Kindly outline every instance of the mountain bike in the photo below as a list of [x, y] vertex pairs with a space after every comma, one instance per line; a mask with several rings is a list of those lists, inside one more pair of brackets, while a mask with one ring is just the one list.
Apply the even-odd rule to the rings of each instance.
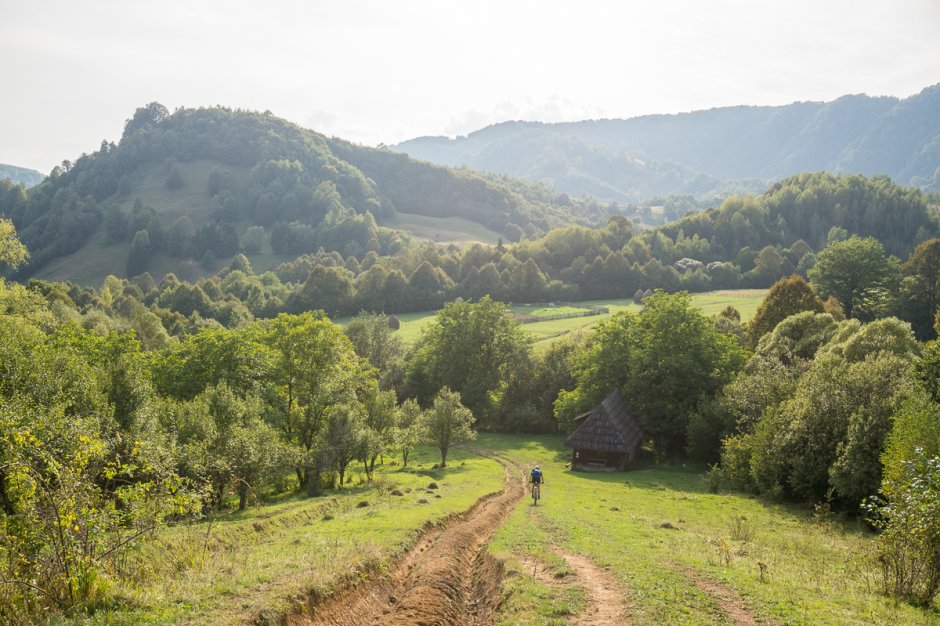
[[532, 489], [531, 494], [533, 501], [533, 505], [537, 506], [538, 501], [540, 498], [540, 483], [532, 483]]

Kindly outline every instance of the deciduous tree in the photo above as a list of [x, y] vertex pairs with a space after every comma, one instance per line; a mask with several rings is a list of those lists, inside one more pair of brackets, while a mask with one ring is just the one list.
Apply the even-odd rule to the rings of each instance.
[[773, 285], [761, 303], [754, 317], [746, 326], [746, 331], [748, 343], [751, 349], [755, 348], [761, 337], [770, 332], [784, 319], [794, 314], [804, 311], [823, 312], [823, 304], [803, 278], [797, 275], [793, 275], [788, 278], [781, 279]]
[[869, 320], [881, 314], [890, 306], [892, 298], [892, 283], [896, 277], [896, 270], [885, 256], [882, 244], [876, 239], [853, 236], [844, 241], [834, 241], [817, 255], [815, 264], [808, 274], [815, 290], [820, 296], [835, 296], [843, 306], [846, 317], [858, 317]]
[[475, 419], [471, 411], [461, 403], [460, 394], [444, 386], [435, 397], [431, 408], [421, 413], [419, 422], [424, 441], [438, 448], [441, 454], [441, 467], [446, 466], [446, 460], [448, 452], [453, 445], [476, 438], [476, 434], [472, 427]]

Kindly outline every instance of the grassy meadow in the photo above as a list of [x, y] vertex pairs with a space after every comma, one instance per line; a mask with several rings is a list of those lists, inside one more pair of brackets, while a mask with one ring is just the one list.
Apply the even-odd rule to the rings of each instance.
[[477, 242], [492, 245], [496, 245], [502, 237], [499, 233], [488, 229], [483, 225], [461, 217], [451, 217], [441, 218], [397, 212], [392, 217], [383, 217], [380, 221], [380, 225], [395, 229], [409, 231], [418, 239], [433, 241], [439, 243], [450, 243], [467, 244]]
[[[507, 565], [500, 625], [560, 625], [586, 607], [586, 593], [557, 550], [586, 555], [622, 583], [632, 624], [730, 624], [715, 597], [696, 584], [706, 580], [734, 595], [759, 624], [939, 624], [940, 613], [895, 603], [878, 593], [877, 565], [872, 559], [873, 535], [860, 524], [790, 506], [769, 504], [738, 493], [710, 493], [701, 467], [680, 465], [647, 467], [623, 473], [573, 473], [565, 467], [570, 457], [561, 437], [481, 434], [473, 447], [492, 450], [526, 467], [540, 462], [546, 481], [538, 508], [525, 497], [490, 542], [490, 550]], [[453, 448], [448, 468], [434, 469], [438, 451], [423, 447], [414, 454], [407, 470], [388, 457], [373, 485], [365, 485], [360, 473], [353, 474], [353, 484], [318, 498], [287, 496], [243, 513], [222, 514], [212, 522], [170, 528], [130, 557], [126, 567], [137, 572], [136, 582], [116, 590], [117, 603], [102, 607], [82, 624], [234, 623], [275, 620], [304, 592], [327, 593], [338, 584], [386, 567], [413, 542], [422, 526], [469, 508], [477, 498], [502, 488], [503, 469], [496, 461]], [[566, 583], [552, 586], [531, 574], [533, 566]]]
[[[611, 311], [606, 314], [535, 322], [521, 325], [523, 332], [530, 336], [536, 349], [544, 348], [552, 341], [567, 334], [590, 329], [600, 322], [609, 318], [615, 313], [626, 310], [638, 313], [643, 308], [634, 303], [632, 299], [616, 299], [587, 301], [575, 304], [606, 307]], [[751, 289], [749, 290], [723, 290], [696, 294], [692, 294], [692, 304], [710, 316], [718, 313], [729, 305], [734, 306], [740, 313], [743, 321], [749, 320], [755, 313], [767, 290], [763, 289]], [[401, 328], [395, 333], [407, 344], [411, 344], [418, 339], [424, 328], [433, 321], [436, 311], [396, 315], [402, 321]], [[525, 305], [510, 306], [513, 311], [538, 316], [552, 315], [575, 307], [549, 307]], [[344, 318], [336, 321], [343, 324], [349, 318]]]
[[[492, 450], [527, 468], [538, 461], [546, 474], [541, 501], [537, 508], [525, 497], [490, 542], [489, 549], [507, 565], [500, 625], [560, 625], [586, 607], [586, 593], [557, 550], [584, 555], [615, 576], [622, 586], [632, 624], [730, 624], [714, 595], [702, 590], [701, 580], [734, 594], [758, 624], [940, 624], [940, 612], [895, 603], [878, 593], [877, 565], [872, 558], [873, 536], [862, 524], [796, 507], [771, 504], [734, 492], [710, 493], [701, 466], [669, 465], [612, 473], [573, 473], [566, 468], [569, 456], [562, 437], [481, 434], [473, 447]], [[419, 448], [405, 470], [398, 459], [387, 458], [370, 486], [356, 468], [350, 485], [314, 499], [289, 494], [243, 512], [220, 515], [211, 521], [171, 527], [130, 555], [123, 567], [136, 574], [113, 594], [115, 601], [84, 618], [62, 618], [62, 623], [107, 624], [178, 624], [274, 622], [304, 593], [326, 593], [343, 583], [386, 568], [414, 541], [423, 526], [469, 508], [479, 497], [502, 488], [503, 469], [496, 461], [454, 448], [447, 468], [435, 468], [437, 449]], [[551, 585], [531, 574], [534, 566], [565, 584]]]
[[[260, 616], [274, 619], [290, 606], [293, 598], [310, 591], [327, 592], [344, 578], [353, 578], [387, 567], [391, 560], [414, 541], [423, 525], [469, 508], [479, 497], [502, 489], [504, 472], [498, 462], [456, 449], [450, 451], [447, 468], [431, 469], [440, 459], [437, 449], [421, 448], [413, 453], [405, 470], [399, 458], [385, 457], [385, 465], [377, 466], [376, 481], [367, 487], [357, 466], [348, 485], [316, 499], [291, 495], [241, 513], [222, 514], [210, 522], [169, 528], [130, 557], [125, 567], [136, 573], [136, 583], [115, 590], [118, 601], [113, 607], [103, 607], [81, 624], [221, 624], [250, 622]], [[427, 488], [434, 481], [436, 489]]]
[[632, 624], [730, 624], [713, 596], [702, 591], [695, 580], [708, 580], [736, 593], [758, 623], [793, 624], [940, 624], [940, 613], [895, 603], [878, 593], [878, 566], [872, 559], [873, 537], [859, 521], [847, 521], [794, 507], [769, 504], [738, 493], [709, 493], [700, 467], [674, 466], [648, 467], [624, 473], [573, 473], [566, 468], [570, 453], [559, 437], [524, 437], [482, 435], [476, 445], [495, 449], [528, 466], [539, 461], [547, 479], [538, 508], [525, 500], [493, 538], [490, 550], [507, 561], [510, 573], [505, 582], [507, 598], [500, 624], [564, 624], [564, 617], [578, 612], [584, 605], [583, 595], [576, 587], [560, 594], [535, 578], [522, 563], [534, 560], [563, 577], [570, 571], [552, 547], [588, 556], [615, 575], [625, 588]]

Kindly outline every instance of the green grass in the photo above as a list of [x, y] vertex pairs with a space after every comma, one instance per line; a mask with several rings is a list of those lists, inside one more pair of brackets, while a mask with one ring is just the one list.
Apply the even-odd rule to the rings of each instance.
[[[296, 595], [314, 590], [325, 592], [334, 587], [339, 579], [387, 567], [397, 554], [413, 542], [422, 526], [468, 508], [480, 497], [502, 489], [504, 471], [495, 461], [453, 449], [445, 469], [429, 469], [440, 459], [436, 449], [420, 449], [413, 454], [407, 471], [387, 457], [377, 474], [377, 487], [358, 485], [333, 491], [320, 498], [288, 497], [272, 504], [222, 516], [211, 525], [203, 523], [166, 529], [128, 562], [128, 569], [137, 573], [132, 582], [115, 589], [117, 602], [87, 619], [86, 623], [101, 624], [230, 623], [250, 621], [263, 613], [274, 617], [287, 608]], [[432, 480], [440, 486], [434, 492], [425, 489]], [[394, 487], [406, 493], [400, 497], [389, 494]], [[352, 481], [359, 484], [362, 475], [355, 473]], [[356, 506], [365, 500], [369, 507]]]
[[[893, 603], [878, 593], [877, 567], [872, 558], [873, 536], [859, 522], [814, 517], [809, 510], [766, 503], [737, 493], [708, 493], [700, 466], [649, 466], [624, 473], [574, 473], [565, 468], [570, 455], [560, 438], [481, 434], [474, 447], [493, 449], [527, 467], [540, 462], [546, 479], [538, 508], [525, 497], [490, 542], [490, 550], [507, 564], [500, 624], [559, 625], [585, 608], [585, 590], [575, 580], [559, 589], [535, 578], [522, 562], [570, 572], [553, 547], [585, 555], [610, 571], [623, 585], [633, 624], [729, 624], [712, 596], [696, 587], [688, 572], [735, 591], [758, 622], [784, 624], [939, 624], [940, 612]], [[314, 499], [292, 496], [246, 512], [222, 516], [210, 526], [204, 523], [167, 529], [128, 561], [137, 578], [115, 589], [115, 602], [84, 620], [84, 624], [229, 623], [249, 621], [264, 615], [275, 618], [302, 592], [331, 590], [339, 581], [388, 567], [424, 524], [468, 508], [478, 497], [501, 488], [503, 473], [497, 462], [454, 449], [448, 469], [429, 469], [437, 461], [436, 450], [419, 449], [407, 472], [390, 463], [382, 466], [376, 486], [355, 485]], [[433, 480], [441, 486], [436, 492], [418, 491]], [[389, 494], [392, 487], [412, 491], [399, 498]]]
[[[160, 217], [164, 228], [168, 230], [174, 219], [188, 214], [197, 229], [208, 221], [211, 201], [206, 192], [209, 173], [215, 168], [239, 181], [249, 175], [249, 168], [231, 166], [208, 160], [197, 160], [190, 163], [178, 163], [185, 186], [175, 191], [166, 188], [167, 175], [162, 165], [152, 165], [144, 168], [135, 175], [131, 192], [120, 203], [124, 213], [129, 216], [136, 198], [140, 198], [144, 205], [152, 207]], [[130, 241], [108, 244], [102, 229], [91, 237], [80, 249], [69, 255], [53, 259], [36, 274], [38, 278], [55, 281], [70, 281], [82, 285], [99, 287], [108, 274], [124, 276]], [[159, 281], [167, 272], [174, 272], [186, 279], [193, 280], [209, 275], [228, 263], [229, 259], [217, 261], [215, 268], [203, 268], [197, 263], [188, 263], [156, 253], [146, 269]]]
[[[556, 339], [567, 334], [582, 331], [587, 331], [600, 322], [621, 311], [631, 311], [638, 313], [643, 309], [631, 299], [615, 299], [613, 300], [597, 300], [575, 303], [571, 306], [549, 307], [522, 305], [509, 307], [512, 311], [539, 316], [546, 316], [563, 312], [571, 312], [583, 310], [577, 305], [606, 307], [611, 311], [607, 314], [534, 322], [521, 325], [522, 331], [531, 337], [536, 350], [543, 349]], [[752, 290], [723, 290], [692, 295], [692, 304], [710, 316], [718, 313], [730, 304], [741, 313], [742, 321], [748, 321], [753, 315], [768, 290], [754, 289]], [[412, 344], [419, 338], [423, 329], [433, 321], [437, 311], [423, 312], [397, 315], [402, 323], [401, 328], [395, 333], [407, 344]], [[342, 324], [352, 318], [337, 318], [336, 322]]]
[[433, 241], [440, 243], [469, 243], [478, 242], [492, 245], [496, 245], [501, 238], [500, 234], [487, 228], [479, 223], [460, 217], [454, 217], [440, 218], [399, 212], [390, 218], [384, 218], [379, 222], [382, 226], [411, 232], [416, 238]]
[[[553, 546], [586, 555], [613, 573], [626, 588], [634, 624], [699, 624], [728, 623], [713, 598], [698, 589], [684, 572], [690, 570], [736, 591], [756, 619], [772, 623], [805, 624], [939, 624], [940, 614], [894, 603], [877, 593], [877, 564], [872, 561], [873, 537], [858, 521], [817, 520], [806, 510], [770, 504], [736, 493], [708, 494], [699, 467], [674, 466], [650, 467], [624, 473], [574, 473], [565, 468], [570, 455], [559, 437], [528, 438], [508, 436], [482, 435], [476, 445], [497, 449], [528, 466], [539, 461], [547, 478], [538, 508], [525, 501], [495, 536], [490, 548], [520, 575], [508, 577], [506, 584], [510, 599], [504, 606], [501, 624], [554, 623], [557, 606], [529, 602], [523, 597], [539, 584], [521, 570], [517, 555], [526, 554], [550, 563], [558, 561], [549, 548]], [[767, 569], [762, 582], [758, 563], [764, 563]]]
[[550, 317], [560, 315], [581, 315], [591, 310], [586, 307], [571, 305], [548, 306], [540, 305], [516, 305], [511, 308], [514, 312], [535, 317]]

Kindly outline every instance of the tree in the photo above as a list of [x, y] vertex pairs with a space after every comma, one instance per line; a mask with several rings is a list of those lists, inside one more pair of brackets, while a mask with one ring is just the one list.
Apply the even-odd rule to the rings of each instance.
[[138, 275], [144, 271], [149, 260], [151, 252], [151, 244], [149, 234], [147, 230], [140, 230], [136, 232], [132, 241], [128, 255], [126, 269], [128, 276], [134, 276]]
[[476, 414], [485, 415], [491, 408], [491, 395], [498, 390], [506, 379], [507, 369], [513, 364], [516, 352], [529, 350], [516, 321], [505, 315], [506, 306], [485, 296], [479, 303], [459, 302], [448, 303], [437, 315], [434, 323], [422, 335], [409, 366], [406, 383], [406, 390], [426, 407], [438, 391], [445, 386], [459, 393], [466, 406]]
[[274, 351], [274, 370], [272, 378], [275, 385], [270, 402], [273, 409], [271, 419], [296, 450], [298, 461], [296, 472], [299, 484], [310, 494], [319, 492], [319, 475], [324, 463], [324, 438], [332, 406], [354, 403], [356, 390], [369, 384], [368, 374], [355, 354], [351, 344], [338, 327], [329, 320], [312, 313], [297, 316], [282, 314], [266, 325], [261, 340]]
[[448, 451], [453, 445], [476, 438], [476, 434], [472, 428], [475, 419], [471, 411], [461, 403], [460, 394], [445, 387], [438, 392], [434, 399], [432, 408], [422, 413], [419, 418], [419, 428], [423, 435], [423, 441], [439, 448], [441, 455], [441, 466], [445, 468]]
[[326, 445], [327, 453], [339, 475], [339, 485], [342, 486], [345, 482], [346, 469], [352, 461], [363, 455], [368, 438], [363, 418], [361, 406], [356, 403], [343, 403], [333, 407], [330, 413], [326, 436]]
[[788, 271], [792, 271], [793, 267], [788, 261], [780, 252], [776, 246], [768, 245], [763, 248], [758, 254], [755, 260], [755, 267], [754, 272], [766, 283], [777, 280]]
[[883, 456], [884, 472], [880, 498], [873, 498], [866, 508], [875, 526], [882, 531], [877, 539], [879, 560], [883, 563], [884, 589], [890, 595], [906, 599], [918, 605], [929, 605], [940, 588], [940, 418], [940, 408], [933, 397], [921, 388], [914, 388], [893, 417], [893, 425], [886, 442]]
[[345, 271], [337, 268], [320, 265], [316, 265], [310, 272], [302, 287], [291, 296], [291, 308], [298, 313], [306, 311], [320, 309], [331, 315], [338, 315], [346, 312], [352, 293], [352, 284]]
[[870, 319], [877, 316], [891, 303], [891, 283], [896, 273], [885, 256], [882, 244], [877, 239], [854, 236], [844, 241], [835, 241], [817, 255], [815, 265], [808, 273], [814, 289], [820, 296], [835, 296], [842, 304], [846, 317], [859, 317]]
[[[66, 611], [85, 602], [101, 602], [108, 582], [129, 549], [171, 515], [185, 516], [193, 512], [189, 494], [165, 460], [163, 441], [149, 427], [146, 411], [137, 410], [148, 392], [137, 363], [127, 358], [108, 371], [101, 366], [109, 356], [132, 352], [134, 343], [128, 336], [101, 337], [69, 327], [50, 336], [34, 324], [30, 315], [0, 315], [0, 490], [0, 544], [5, 558], [0, 559], [0, 577], [6, 584], [0, 599], [0, 613], [6, 623], [39, 623], [48, 611]], [[5, 290], [0, 280], [0, 301]]]
[[206, 388], [224, 383], [242, 395], [261, 394], [264, 389], [262, 383], [273, 375], [275, 355], [249, 330], [231, 330], [219, 328], [206, 328], [175, 345], [171, 349], [156, 357], [153, 364], [155, 385], [161, 394], [188, 401], [203, 392]]
[[902, 303], [905, 319], [911, 322], [918, 337], [924, 339], [936, 337], [932, 327], [934, 317], [940, 304], [940, 239], [931, 239], [918, 245], [907, 261], [900, 269], [904, 278], [902, 285]]
[[647, 437], [652, 438], [658, 455], [667, 457], [679, 454], [687, 446], [687, 430], [689, 417], [703, 401], [715, 396], [744, 363], [741, 350], [734, 338], [719, 332], [712, 321], [692, 306], [688, 293], [668, 294], [657, 292], [649, 298], [641, 314], [620, 313], [599, 324], [586, 349], [575, 357], [573, 367], [577, 387], [571, 391], [562, 391], [555, 404], [556, 416], [561, 424], [601, 402], [614, 389], [619, 389], [632, 405]]
[[723, 442], [722, 469], [735, 485], [776, 497], [788, 497], [811, 503], [826, 498], [853, 512], [863, 498], [876, 492], [881, 478], [880, 454], [894, 414], [911, 389], [910, 365], [919, 348], [907, 324], [891, 317], [863, 325], [858, 320], [834, 321], [830, 315], [805, 312], [785, 318], [772, 332], [764, 336], [742, 374], [726, 388], [721, 403], [736, 423], [736, 434]]
[[409, 308], [415, 310], [425, 310], [438, 307], [443, 302], [445, 290], [454, 284], [441, 269], [433, 267], [428, 261], [424, 261], [412, 274], [409, 279], [409, 284], [411, 296]]
[[244, 252], [248, 254], [257, 254], [261, 252], [267, 239], [263, 226], [254, 225], [247, 228], [241, 239], [241, 247]]
[[226, 451], [231, 463], [231, 470], [239, 500], [238, 511], [244, 511], [250, 497], [258, 492], [261, 487], [278, 476], [286, 467], [290, 467], [290, 451], [283, 443], [277, 431], [258, 417], [254, 417], [232, 427], [225, 441]]
[[261, 421], [262, 403], [258, 396], [239, 396], [246, 391], [233, 389], [223, 382], [216, 386], [211, 386], [191, 401], [178, 404], [166, 412], [171, 422], [168, 429], [176, 434], [183, 473], [193, 479], [207, 484], [209, 488], [206, 506], [217, 509], [222, 507], [226, 496], [234, 488], [239, 497], [239, 510], [245, 509], [249, 495], [277, 470], [284, 453], [275, 431]]
[[119, 205], [113, 203], [106, 206], [103, 212], [103, 220], [107, 243], [113, 243], [125, 240], [127, 233], [127, 220]]
[[386, 389], [400, 387], [404, 374], [404, 346], [400, 338], [393, 333], [389, 325], [387, 315], [362, 312], [344, 327], [344, 332], [352, 343], [357, 355], [365, 359], [378, 370], [382, 388]]
[[827, 313], [814, 313], [809, 310], [787, 317], [775, 326], [773, 330], [762, 337], [756, 347], [755, 355], [764, 360], [789, 366], [801, 360], [812, 360], [820, 348], [832, 339], [839, 327], [832, 315]]
[[178, 164], [173, 164], [171, 168], [165, 184], [168, 189], [175, 191], [180, 189], [185, 186], [185, 182]]
[[407, 467], [408, 459], [411, 452], [421, 441], [421, 419], [422, 409], [416, 400], [409, 398], [400, 406], [398, 424], [393, 433], [394, 446], [402, 453], [403, 466]]
[[28, 259], [29, 254], [25, 246], [21, 243], [17, 237], [15, 228], [12, 221], [0, 218], [0, 266], [6, 265], [11, 268], [16, 268]]
[[823, 304], [816, 296], [808, 284], [799, 275], [793, 275], [788, 278], [781, 279], [773, 285], [759, 307], [754, 317], [747, 325], [746, 330], [748, 342], [751, 349], [755, 348], [760, 338], [774, 329], [778, 323], [791, 315], [804, 311], [813, 311], [820, 314], [823, 310]]
[[138, 130], [157, 125], [169, 116], [169, 111], [161, 104], [157, 102], [151, 102], [143, 107], [137, 108], [132, 118], [126, 121], [122, 137], [122, 139], [126, 138]]
[[363, 426], [368, 435], [367, 444], [362, 451], [367, 475], [371, 480], [377, 458], [393, 443], [392, 438], [398, 417], [398, 409], [395, 391], [380, 391], [377, 386], [367, 390], [363, 404], [364, 412]]

